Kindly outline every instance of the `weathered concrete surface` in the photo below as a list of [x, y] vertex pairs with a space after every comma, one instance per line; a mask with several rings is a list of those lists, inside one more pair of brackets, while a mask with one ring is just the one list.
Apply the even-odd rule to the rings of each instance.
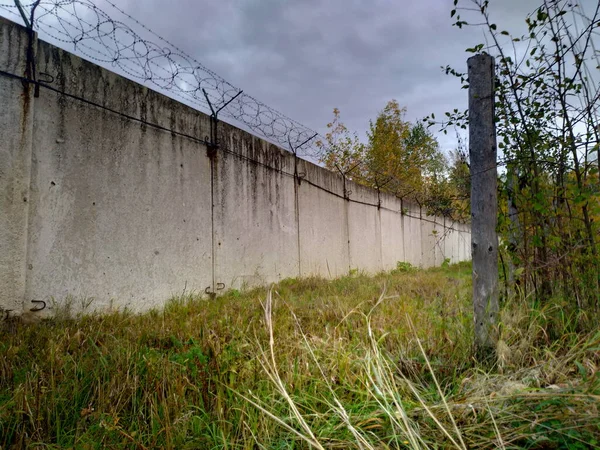
[[445, 238], [444, 231], [444, 218], [429, 215], [424, 213], [422, 209], [422, 249], [423, 261], [422, 263], [424, 267], [440, 266], [444, 261], [445, 257], [444, 252], [444, 244]]
[[[161, 305], [174, 294], [215, 291], [263, 284], [289, 277], [317, 275], [327, 277], [346, 275], [352, 269], [373, 273], [394, 268], [399, 260], [423, 267], [440, 264], [447, 257], [454, 261], [469, 259], [469, 225], [453, 224], [458, 231], [446, 234], [440, 217], [437, 225], [422, 221], [420, 207], [346, 181], [340, 175], [298, 159], [299, 180], [294, 177], [294, 156], [259, 138], [221, 122], [219, 129], [221, 146], [214, 157], [208, 157], [204, 137], [210, 134], [210, 117], [48, 44], [36, 42], [38, 71], [55, 77], [50, 89], [42, 86], [39, 99], [18, 80], [0, 76], [0, 216], [0, 309], [29, 310], [32, 299], [94, 309], [121, 308], [140, 310]], [[23, 28], [0, 19], [0, 69], [21, 76], [25, 73], [27, 34]]]
[[[172, 295], [194, 290], [201, 291], [210, 284], [212, 269], [211, 255], [210, 168], [204, 147], [189, 139], [130, 120], [108, 111], [42, 88], [41, 97], [36, 99], [30, 221], [26, 299], [56, 300], [61, 302], [69, 297], [79, 305], [91, 301], [91, 308], [126, 307], [137, 310], [159, 305]], [[40, 44], [38, 51], [38, 70], [55, 75], [58, 89], [101, 105], [159, 125], [202, 137], [208, 128], [206, 117], [174, 101], [46, 44]]]
[[347, 202], [343, 197], [343, 180], [339, 175], [324, 170], [305, 161], [299, 161], [299, 172], [305, 174], [305, 179], [298, 188], [299, 200], [299, 224], [300, 264], [302, 276], [318, 275], [328, 277], [335, 277], [347, 274], [350, 269]]
[[379, 211], [380, 215], [381, 231], [382, 265], [384, 270], [391, 270], [396, 268], [398, 262], [405, 261], [404, 237], [402, 211], [402, 202], [397, 197], [382, 193], [381, 196], [381, 208]]
[[419, 207], [409, 203], [403, 202], [403, 209], [405, 213], [403, 216], [403, 234], [405, 253], [404, 261], [409, 263], [414, 266], [418, 267], [422, 266], [422, 233], [420, 217], [421, 212]]
[[378, 196], [376, 191], [350, 182], [347, 186], [351, 192], [350, 197], [354, 202], [347, 202], [348, 209], [350, 268], [372, 274], [383, 271], [382, 256], [382, 236], [379, 209], [371, 205], [378, 205]]
[[459, 229], [462, 229], [464, 231], [460, 233], [458, 238], [461, 245], [461, 250], [459, 253], [460, 261], [471, 260], [472, 256], [471, 245], [471, 238], [470, 225], [466, 224], [459, 224]]
[[423, 220], [420, 221], [421, 233], [421, 260], [420, 267], [431, 267], [436, 265], [435, 255], [436, 247], [436, 237], [437, 231], [432, 220], [431, 216], [427, 216], [423, 211], [421, 212]]
[[[19, 80], [0, 76], [0, 249], [0, 314], [0, 318], [4, 316], [3, 310], [22, 311], [25, 296], [27, 235], [30, 198], [29, 189], [31, 168], [32, 134], [34, 99], [32, 86], [25, 85]], [[0, 17], [0, 70], [22, 76], [26, 75], [28, 36], [23, 28]]]
[[455, 222], [449, 219], [444, 219], [444, 233], [443, 246], [443, 258], [450, 258], [450, 263], [455, 263], [460, 261], [458, 250], [458, 242], [454, 235], [458, 233]]
[[222, 148], [215, 160], [216, 173], [215, 182], [215, 245], [216, 251], [215, 270], [217, 289], [240, 288], [265, 284], [286, 278], [299, 276], [298, 237], [293, 177], [286, 174], [294, 174], [293, 156], [277, 147], [226, 124], [222, 124], [223, 138]]
[[473, 292], [475, 348], [480, 360], [495, 361], [496, 345], [499, 337], [498, 322], [499, 307], [498, 236], [496, 231], [498, 215], [497, 187], [498, 177], [496, 168], [497, 148], [494, 112], [496, 67], [494, 58], [487, 54], [478, 54], [467, 59], [469, 82], [469, 156], [471, 172], [471, 210], [472, 232], [471, 239], [473, 266], [472, 276]]

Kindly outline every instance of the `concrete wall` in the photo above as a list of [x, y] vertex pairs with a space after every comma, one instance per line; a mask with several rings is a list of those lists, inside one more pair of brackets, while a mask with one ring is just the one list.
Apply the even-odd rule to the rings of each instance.
[[[32, 156], [32, 131], [34, 99], [32, 86], [26, 87], [18, 80], [0, 76], [0, 307], [7, 310], [19, 311], [22, 307], [22, 302], [25, 297], [26, 277], [27, 233], [28, 227], [30, 198], [29, 193]], [[21, 28], [0, 18], [0, 69], [21, 76], [26, 75], [26, 53], [28, 38]]]
[[[0, 74], [0, 199], [0, 308], [15, 314], [32, 307], [31, 300], [72, 302], [74, 307], [145, 309], [163, 304], [170, 296], [185, 292], [211, 292], [264, 284], [288, 277], [317, 275], [335, 278], [355, 269], [371, 273], [394, 268], [399, 260], [424, 267], [441, 264], [446, 257], [454, 262], [468, 259], [469, 225], [445, 224], [443, 218], [428, 217], [416, 206], [356, 184], [230, 125], [219, 123], [220, 147], [215, 156], [208, 155], [205, 137], [211, 133], [208, 116], [46, 43], [35, 40], [37, 70], [55, 78], [35, 96], [32, 84]], [[21, 77], [25, 75], [28, 36], [22, 27], [0, 18], [0, 70]]]
[[286, 174], [293, 173], [293, 159], [280, 149], [236, 128], [222, 124], [224, 147], [235, 151], [220, 153], [214, 161], [214, 192], [215, 280], [219, 287], [234, 288], [264, 284], [290, 277], [297, 277], [299, 273], [298, 244], [298, 232], [294, 188], [294, 178]]
[[374, 273], [383, 270], [382, 257], [382, 238], [380, 209], [370, 205], [378, 205], [378, 195], [376, 191], [364, 187], [353, 183], [350, 186], [350, 198], [356, 201], [351, 202], [346, 202], [348, 209], [350, 265], [351, 269], [362, 270], [370, 273]]
[[350, 269], [350, 251], [348, 219], [348, 203], [344, 198], [343, 179], [336, 174], [324, 170], [306, 161], [300, 161], [298, 172], [304, 175], [297, 188], [298, 196], [300, 276], [320, 275], [327, 277], [337, 277], [348, 273]]
[[405, 252], [405, 235], [404, 218], [402, 215], [402, 201], [394, 196], [381, 194], [381, 207], [379, 210], [381, 229], [381, 251], [382, 265], [384, 270], [390, 270], [395, 268], [398, 261], [406, 261]]

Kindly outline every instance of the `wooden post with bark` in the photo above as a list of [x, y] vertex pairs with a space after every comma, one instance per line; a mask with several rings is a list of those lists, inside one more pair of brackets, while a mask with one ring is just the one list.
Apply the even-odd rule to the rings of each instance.
[[497, 149], [494, 116], [495, 97], [494, 92], [495, 68], [494, 58], [486, 54], [479, 54], [468, 59], [469, 99], [469, 145], [471, 180], [471, 204], [473, 301], [474, 309], [475, 348], [478, 359], [483, 362], [495, 362], [498, 333], [498, 313], [499, 309], [498, 290], [498, 239], [496, 230], [498, 209], [497, 194]]

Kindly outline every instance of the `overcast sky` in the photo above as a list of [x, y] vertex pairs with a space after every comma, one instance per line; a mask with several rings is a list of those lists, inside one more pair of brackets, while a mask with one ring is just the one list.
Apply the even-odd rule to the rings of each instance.
[[[466, 49], [484, 41], [482, 30], [473, 26], [460, 29], [452, 26], [450, 15], [453, 0], [111, 0], [118, 6], [160, 35], [183, 49], [207, 67], [247, 93], [316, 131], [324, 132], [335, 106], [341, 110], [342, 120], [364, 140], [369, 121], [393, 98], [407, 108], [407, 119], [415, 121], [432, 112], [439, 116], [449, 109], [466, 109], [467, 91], [460, 89], [459, 81], [443, 73], [440, 66], [450, 65], [459, 70], [466, 70]], [[524, 30], [526, 15], [537, 7], [542, 0], [491, 0], [491, 14], [499, 29], [507, 29], [518, 34]], [[443, 149], [448, 150], [455, 146], [455, 137], [438, 135]], [[102, 0], [96, 0], [97, 4], [112, 16], [114, 10]], [[595, 5], [597, 0], [585, 0], [584, 5]], [[468, 7], [468, 0], [461, 0]]]

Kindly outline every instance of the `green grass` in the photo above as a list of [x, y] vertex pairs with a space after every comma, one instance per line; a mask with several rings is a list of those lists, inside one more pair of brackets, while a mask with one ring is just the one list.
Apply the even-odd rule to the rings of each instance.
[[600, 333], [586, 333], [585, 318], [553, 300], [541, 311], [520, 298], [503, 307], [498, 367], [486, 371], [473, 361], [470, 267], [464, 264], [423, 271], [403, 266], [393, 272], [370, 277], [358, 274], [330, 281], [315, 278], [283, 281], [269, 289], [235, 291], [211, 301], [190, 297], [174, 299], [162, 310], [136, 315], [127, 312], [56, 319], [37, 325], [5, 324], [0, 327], [0, 448], [93, 448], [288, 449], [321, 448], [393, 449], [402, 448], [586, 448], [600, 445], [600, 382], [597, 374], [600, 360]]

